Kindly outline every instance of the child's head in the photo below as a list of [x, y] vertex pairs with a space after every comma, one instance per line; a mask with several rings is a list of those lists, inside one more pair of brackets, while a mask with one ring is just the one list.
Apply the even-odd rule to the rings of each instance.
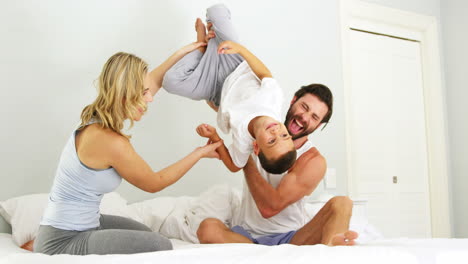
[[296, 162], [296, 150], [293, 141], [284, 124], [268, 116], [264, 116], [259, 120], [259, 124], [255, 126], [255, 131], [254, 152], [259, 158], [261, 165], [268, 173], [279, 174], [286, 172]]

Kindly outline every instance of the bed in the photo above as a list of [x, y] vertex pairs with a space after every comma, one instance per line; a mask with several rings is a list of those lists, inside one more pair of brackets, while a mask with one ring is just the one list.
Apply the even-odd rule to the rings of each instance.
[[[358, 245], [353, 247], [328, 247], [323, 245], [305, 246], [284, 245], [278, 246], [270, 246], [239, 244], [229, 244], [199, 245], [195, 233], [200, 221], [207, 217], [217, 217], [229, 225], [229, 220], [240, 204], [240, 192], [225, 185], [216, 186], [196, 197], [160, 197], [128, 205], [126, 200], [116, 193], [109, 194], [104, 197], [101, 208], [102, 213], [126, 216], [141, 222], [170, 238], [174, 246], [174, 251], [155, 252], [127, 255], [96, 255], [80, 256], [62, 255], [50, 256], [23, 250], [18, 246], [34, 238], [42, 212], [47, 202], [47, 194], [36, 194], [19, 197], [0, 202], [0, 213], [9, 226], [4, 225], [0, 234], [0, 263], [65, 263], [69, 264], [76, 263], [286, 263], [373, 263], [468, 263], [468, 239], [411, 239], [407, 238], [385, 239], [366, 219], [363, 203], [356, 202], [351, 221], [351, 228], [359, 232], [361, 237], [357, 240]], [[322, 207], [326, 199], [310, 201], [306, 205], [311, 217]]]

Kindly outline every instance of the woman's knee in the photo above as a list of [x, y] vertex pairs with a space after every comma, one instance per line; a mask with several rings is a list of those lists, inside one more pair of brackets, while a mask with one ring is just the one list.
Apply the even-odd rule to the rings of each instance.
[[173, 248], [172, 242], [169, 239], [158, 234], [155, 235], [157, 235], [155, 239], [155, 250], [153, 251], [157, 251], [172, 250]]
[[214, 218], [208, 218], [206, 219], [205, 219], [201, 222], [197, 231], [197, 236], [201, 244], [202, 243], [213, 243], [219, 235], [220, 234], [219, 230], [226, 226], [218, 219]]
[[157, 251], [172, 250], [173, 248], [172, 242], [167, 238], [159, 234], [160, 233], [151, 232], [149, 240], [145, 239], [142, 239], [136, 243], [140, 243], [140, 245], [136, 245], [137, 251], [144, 252], [152, 252]]

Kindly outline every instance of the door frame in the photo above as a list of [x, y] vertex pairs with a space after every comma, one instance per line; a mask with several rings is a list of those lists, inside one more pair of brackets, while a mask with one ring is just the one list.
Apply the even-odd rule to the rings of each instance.
[[349, 32], [351, 28], [406, 39], [419, 41], [421, 46], [421, 52], [426, 129], [427, 141], [429, 188], [431, 219], [431, 232], [433, 237], [447, 238], [452, 236], [448, 179], [448, 160], [446, 114], [442, 81], [438, 25], [435, 17], [404, 11], [356, 0], [340, 0], [341, 33], [345, 112], [345, 127], [347, 154], [347, 187], [350, 197], [356, 196], [356, 177], [353, 173], [353, 166], [351, 159], [354, 148], [349, 123], [352, 103], [349, 99], [351, 88], [350, 70], [351, 64], [349, 46], [350, 48]]

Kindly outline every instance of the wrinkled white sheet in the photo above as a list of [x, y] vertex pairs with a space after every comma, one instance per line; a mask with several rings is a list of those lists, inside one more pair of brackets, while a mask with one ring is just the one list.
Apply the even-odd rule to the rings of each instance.
[[25, 251], [17, 247], [12, 240], [10, 234], [0, 234], [0, 263], [23, 264], [31, 263], [38, 264], [65, 264], [85, 263], [89, 264], [122, 263], [215, 263], [295, 263], [346, 264], [350, 263], [369, 264], [381, 263], [402, 264], [422, 263], [426, 264], [459, 263], [467, 263], [468, 257], [468, 239], [402, 239], [378, 240], [351, 247], [328, 247], [323, 245], [305, 246], [282, 245], [278, 246], [266, 246], [246, 244], [204, 245], [194, 244], [172, 239], [175, 249], [171, 251], [157, 252], [128, 255], [97, 255], [79, 256], [63, 255], [49, 256]]
[[[322, 264], [335, 263], [340, 264], [357, 263], [361, 264], [390, 263], [394, 264], [417, 263], [431, 264], [454, 263], [468, 264], [468, 239], [383, 239], [379, 232], [368, 223], [365, 213], [355, 208], [351, 221], [350, 228], [359, 233], [358, 245], [353, 247], [328, 247], [323, 245], [305, 246], [282, 245], [278, 246], [266, 246], [242, 244], [214, 245], [198, 245], [195, 233], [200, 221], [208, 217], [217, 217], [229, 225], [229, 220], [240, 202], [240, 194], [236, 191], [224, 185], [214, 187], [197, 197], [160, 197], [126, 206], [119, 202], [110, 202], [103, 212], [132, 218], [145, 224], [152, 229], [170, 238], [176, 250], [170, 251], [146, 253], [129, 255], [81, 256], [62, 255], [52, 256], [34, 253], [20, 249], [14, 242], [10, 234], [0, 234], [0, 264], [7, 263], [19, 264], [28, 263], [40, 264], [45, 263], [58, 264], [91, 263], [167, 263], [171, 264], [180, 263], [243, 263], [318, 263]], [[306, 205], [311, 218], [322, 207], [323, 201], [311, 202]]]

